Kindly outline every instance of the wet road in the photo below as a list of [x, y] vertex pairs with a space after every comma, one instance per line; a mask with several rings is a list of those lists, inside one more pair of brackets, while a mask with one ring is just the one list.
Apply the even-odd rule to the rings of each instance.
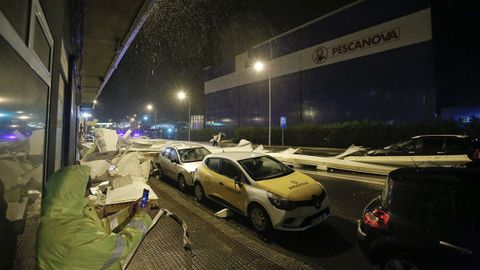
[[302, 260], [313, 267], [320, 266], [326, 269], [370, 269], [372, 268], [358, 247], [357, 241], [356, 230], [357, 220], [359, 219], [364, 208], [373, 198], [381, 194], [381, 190], [384, 184], [384, 177], [369, 177], [354, 175], [321, 173], [317, 174], [308, 174], [325, 186], [329, 196], [332, 215], [326, 223], [311, 230], [295, 234], [284, 234], [288, 240], [277, 241], [281, 246], [287, 250], [294, 256]]
[[[383, 187], [384, 177], [368, 177], [356, 175], [321, 173], [302, 171], [308, 174], [325, 186], [329, 196], [332, 215], [325, 223], [304, 232], [288, 232], [276, 231], [270, 239], [264, 239], [255, 233], [251, 227], [248, 219], [239, 215], [235, 215], [231, 218], [221, 220], [242, 234], [247, 235], [270, 249], [301, 261], [315, 269], [371, 269], [371, 267], [357, 246], [356, 233], [356, 222], [360, 217], [362, 210], [369, 201], [380, 194]], [[223, 208], [217, 204], [210, 201], [202, 205], [195, 205], [212, 214]], [[178, 195], [192, 202], [194, 201], [193, 195], [191, 191], [185, 194], [178, 192]], [[166, 179], [164, 183], [174, 186], [176, 182]]]
[[334, 215], [350, 221], [355, 221], [359, 219], [364, 208], [372, 199], [380, 194], [385, 182], [386, 177], [371, 176], [367, 176], [355, 174], [342, 174], [320, 173], [311, 173], [307, 171], [301, 171], [308, 174], [323, 185], [327, 191], [330, 199], [331, 209]]

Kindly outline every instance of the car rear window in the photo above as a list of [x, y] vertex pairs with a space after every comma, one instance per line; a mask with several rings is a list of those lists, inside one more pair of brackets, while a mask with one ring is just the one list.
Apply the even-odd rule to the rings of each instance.
[[415, 174], [407, 174], [403, 175], [395, 175], [389, 182], [382, 194], [382, 199], [385, 195], [385, 201], [382, 201], [383, 205], [385, 206], [393, 212], [398, 215], [411, 215], [417, 212], [418, 208], [418, 198], [419, 190], [421, 189], [420, 184], [422, 181], [421, 175]]
[[452, 199], [449, 193], [445, 192], [427, 192], [423, 194], [423, 203], [424, 209], [426, 213], [445, 216], [452, 215], [455, 213]]

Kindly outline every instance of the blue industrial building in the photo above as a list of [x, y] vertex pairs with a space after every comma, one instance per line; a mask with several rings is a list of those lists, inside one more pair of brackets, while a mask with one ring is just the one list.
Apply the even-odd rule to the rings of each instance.
[[[234, 127], [239, 126], [268, 126], [269, 104], [269, 82], [271, 87], [271, 118], [273, 127], [280, 125], [280, 117], [287, 117], [288, 125], [307, 124], [317, 124], [367, 119], [385, 122], [412, 122], [436, 118], [437, 111], [431, 12], [430, 1], [392, 1], [369, 0], [356, 2], [253, 47], [221, 66], [207, 68], [204, 89], [206, 126]], [[254, 72], [253, 63], [260, 60], [266, 64], [263, 72]]]

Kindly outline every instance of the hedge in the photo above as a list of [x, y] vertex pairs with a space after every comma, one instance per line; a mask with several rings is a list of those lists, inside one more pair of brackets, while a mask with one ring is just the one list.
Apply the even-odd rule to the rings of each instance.
[[[191, 132], [190, 136], [192, 141], [205, 142], [209, 141], [212, 137], [220, 132], [226, 133], [228, 138], [232, 138], [232, 134], [235, 134], [233, 129], [231, 130], [225, 130], [221, 131], [217, 129], [204, 129], [196, 130], [192, 129]], [[187, 129], [183, 129], [178, 131], [177, 136], [178, 140], [187, 140], [188, 138], [188, 131]]]
[[[439, 120], [426, 122], [394, 124], [389, 124], [372, 121], [357, 121], [338, 123], [332, 123], [320, 125], [302, 125], [287, 127], [284, 134], [284, 145], [293, 146], [326, 147], [344, 148], [353, 144], [371, 147], [382, 147], [399, 141], [404, 140], [416, 135], [427, 134], [465, 134], [473, 137], [480, 138], [480, 121], [475, 119], [469, 124], [460, 124], [456, 122]], [[256, 144], [268, 144], [268, 128], [250, 127], [239, 127], [234, 130], [224, 130], [228, 138], [235, 137], [235, 141], [242, 139], [246, 139]], [[217, 129], [204, 129], [202, 130], [191, 130], [191, 137], [193, 141], [207, 141], [220, 131]], [[281, 129], [276, 127], [272, 129], [272, 145], [281, 145]], [[186, 139], [188, 132], [186, 129], [179, 132], [179, 139]]]

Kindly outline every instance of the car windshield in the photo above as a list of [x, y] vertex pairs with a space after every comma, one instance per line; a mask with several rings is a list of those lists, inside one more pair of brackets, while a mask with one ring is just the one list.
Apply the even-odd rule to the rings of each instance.
[[210, 151], [203, 147], [197, 147], [199, 148], [194, 148], [184, 149], [178, 150], [180, 158], [183, 163], [202, 161], [205, 156], [211, 153]]
[[239, 161], [240, 165], [245, 169], [251, 178], [257, 181], [275, 178], [290, 174], [294, 171], [279, 161], [271, 157], [265, 156], [261, 156], [263, 157], [252, 158]]

